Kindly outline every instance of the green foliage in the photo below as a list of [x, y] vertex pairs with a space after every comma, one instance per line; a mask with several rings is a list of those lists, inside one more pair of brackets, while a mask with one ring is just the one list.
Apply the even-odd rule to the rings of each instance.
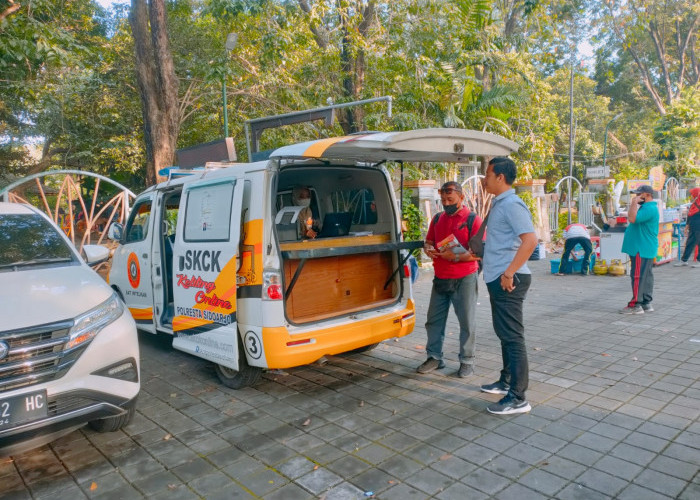
[[[569, 65], [572, 41], [581, 35], [581, 15], [586, 7], [594, 11], [595, 35], [605, 42], [597, 55], [593, 79], [577, 68], [574, 84], [575, 145], [573, 175], [582, 180], [586, 166], [601, 165], [606, 126], [620, 110], [625, 114], [608, 129], [607, 163], [616, 179], [645, 178], [649, 167], [662, 161], [668, 175], [693, 175], [700, 159], [698, 148], [698, 85], [685, 82], [683, 93], [661, 118], [641, 81], [628, 47], [622, 44], [606, 11], [608, 3], [561, 0], [498, 2], [483, 0], [402, 0], [372, 3], [374, 10], [365, 16], [366, 2], [307, 0], [308, 11], [296, 0], [176, 0], [166, 2], [171, 48], [179, 80], [180, 148], [222, 137], [222, 81], [226, 81], [230, 135], [234, 137], [239, 160], [245, 161], [245, 120], [326, 105], [328, 98], [337, 103], [392, 94], [394, 115], [388, 119], [384, 102], [363, 107], [361, 128], [382, 131], [447, 126], [470, 128], [503, 135], [521, 145], [516, 155], [520, 179], [545, 178], [549, 187], [568, 173], [569, 109]], [[75, 167], [103, 173], [139, 192], [143, 186], [145, 160], [139, 90], [135, 80], [131, 31], [126, 18], [129, 5], [105, 12], [91, 0], [31, 0], [0, 23], [0, 171], [20, 175], [36, 169]], [[345, 134], [338, 121], [329, 127], [318, 121], [264, 131], [259, 147], [264, 150], [295, 142]], [[625, 8], [620, 22], [650, 61], [658, 63], [645, 26]], [[666, 13], [647, 0], [650, 15], [687, 31], [688, 0], [672, 0]], [[435, 178], [452, 174], [447, 165], [425, 164], [405, 165], [406, 178]], [[224, 47], [226, 33], [238, 33], [238, 45], [229, 53]], [[345, 91], [349, 76], [355, 86], [355, 95]], [[659, 87], [661, 72], [655, 70], [653, 84]], [[678, 75], [678, 64], [672, 63], [671, 76]], [[686, 76], [692, 75], [688, 56]], [[9, 4], [0, 0], [0, 12]]]
[[533, 224], [536, 225], [538, 220], [537, 213], [537, 206], [536, 201], [532, 193], [528, 191], [523, 191], [516, 194], [523, 200], [523, 201], [527, 207], [530, 213]]
[[[568, 219], [568, 211], [563, 211], [558, 214], [558, 225], [554, 235], [554, 239], [558, 241], [563, 240], [563, 233], [566, 228], [569, 224]], [[571, 224], [578, 223], [578, 213], [573, 211], [571, 213]]]
[[[419, 241], [423, 239], [424, 227], [425, 226], [421, 212], [418, 207], [411, 202], [412, 190], [405, 190], [403, 200], [403, 212], [402, 217], [405, 222], [407, 230], [404, 233], [404, 237], [405, 241]], [[421, 257], [420, 256], [421, 249], [416, 249], [411, 252], [417, 258]]]
[[673, 103], [666, 115], [660, 117], [654, 129], [654, 139], [661, 147], [659, 159], [667, 161], [667, 174], [679, 178], [692, 175], [700, 175], [700, 92], [695, 90], [684, 92], [681, 99]]

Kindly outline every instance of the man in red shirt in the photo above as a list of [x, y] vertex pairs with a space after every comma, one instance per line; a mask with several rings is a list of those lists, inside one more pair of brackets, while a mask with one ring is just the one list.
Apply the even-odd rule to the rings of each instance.
[[[436, 215], [431, 222], [426, 239], [424, 250], [427, 255], [433, 259], [435, 273], [426, 323], [427, 339], [426, 349], [428, 357], [426, 361], [418, 367], [417, 373], [427, 373], [444, 366], [442, 349], [445, 335], [445, 328], [450, 304], [452, 304], [460, 326], [460, 351], [459, 355], [460, 367], [456, 375], [463, 378], [473, 374], [475, 336], [478, 266], [478, 259], [467, 252], [469, 238], [477, 232], [482, 223], [482, 219], [475, 214], [470, 215], [470, 211], [464, 204], [465, 197], [460, 184], [456, 182], [446, 182], [439, 191], [444, 211]], [[447, 238], [453, 236], [460, 246], [439, 245]]]

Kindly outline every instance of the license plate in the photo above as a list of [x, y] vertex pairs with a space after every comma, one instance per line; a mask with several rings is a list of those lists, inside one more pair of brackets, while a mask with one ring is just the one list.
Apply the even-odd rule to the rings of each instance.
[[46, 390], [35, 392], [4, 399], [0, 399], [0, 430], [18, 425], [27, 422], [43, 418], [47, 416], [47, 401]]

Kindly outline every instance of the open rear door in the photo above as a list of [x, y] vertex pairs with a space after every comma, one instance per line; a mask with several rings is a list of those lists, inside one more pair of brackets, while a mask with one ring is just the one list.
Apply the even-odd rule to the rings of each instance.
[[506, 156], [518, 150], [518, 144], [498, 135], [470, 130], [451, 128], [437, 128], [433, 129], [422, 129], [403, 132], [384, 132], [370, 133], [324, 139], [282, 147], [272, 153], [270, 158], [322, 158], [332, 160], [339, 160], [374, 163], [385, 161], [428, 162], [449, 162], [464, 163], [469, 161], [471, 155], [484, 156]]
[[236, 277], [239, 242], [243, 183], [229, 177], [225, 179], [205, 180], [186, 185], [181, 197], [174, 253], [173, 287], [175, 315], [173, 321], [174, 347], [234, 370], [239, 370], [236, 306]]

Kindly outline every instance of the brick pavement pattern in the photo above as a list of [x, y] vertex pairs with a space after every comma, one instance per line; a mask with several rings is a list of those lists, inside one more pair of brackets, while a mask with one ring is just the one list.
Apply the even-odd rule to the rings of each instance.
[[0, 498], [209, 499], [263, 498], [268, 500], [381, 498], [386, 499], [538, 499], [621, 499], [700, 498], [700, 310], [696, 288], [700, 271], [665, 266], [655, 269], [655, 313], [627, 316], [617, 314], [629, 299], [629, 277], [553, 277], [547, 260], [531, 263], [535, 279], [524, 308], [531, 380], [528, 398], [533, 406], [532, 413], [506, 417], [489, 415], [484, 407], [499, 396], [479, 393], [479, 384], [496, 381], [501, 365], [500, 346], [492, 328], [486, 287], [480, 282], [475, 376], [457, 379], [458, 323], [451, 312], [445, 349], [448, 368], [420, 376], [414, 370], [425, 358], [425, 318], [433, 272], [423, 271], [414, 288], [418, 306], [416, 331], [406, 338], [387, 341], [369, 353], [330, 357], [328, 362], [267, 374], [255, 387], [234, 392], [219, 383], [209, 363], [172, 349], [168, 339], [142, 333], [142, 391], [134, 421], [123, 431], [103, 435], [84, 428], [42, 448], [17, 456], [0, 458]]

